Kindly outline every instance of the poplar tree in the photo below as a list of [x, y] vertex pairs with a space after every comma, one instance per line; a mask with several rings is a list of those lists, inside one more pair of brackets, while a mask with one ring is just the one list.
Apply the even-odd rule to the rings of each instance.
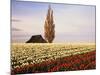
[[53, 9], [52, 11], [50, 4], [49, 7], [46, 18], [44, 28], [44, 35], [45, 39], [48, 43], [52, 43], [55, 37], [55, 25], [53, 19]]

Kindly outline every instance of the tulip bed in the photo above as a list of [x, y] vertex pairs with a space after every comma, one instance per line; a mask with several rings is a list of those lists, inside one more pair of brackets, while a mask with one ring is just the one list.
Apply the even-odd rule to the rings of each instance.
[[11, 57], [11, 67], [12, 75], [17, 74], [35, 73], [48, 72], [67, 71], [80, 70], [82, 70], [95, 69], [96, 65], [95, 57], [96, 53], [95, 48], [95, 44], [12, 44]]

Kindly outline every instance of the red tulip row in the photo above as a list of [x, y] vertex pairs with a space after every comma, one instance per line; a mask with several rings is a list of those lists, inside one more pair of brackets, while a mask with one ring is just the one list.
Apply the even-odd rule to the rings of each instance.
[[95, 69], [96, 62], [95, 61], [95, 52], [91, 52], [81, 55], [77, 55], [67, 58], [63, 59], [65, 60], [67, 61], [65, 61], [61, 64], [57, 65], [51, 69], [47, 71], [51, 72], [58, 71], [59, 71], [63, 69], [64, 70], [84, 70], [91, 69]]
[[69, 56], [61, 58], [57, 58], [56, 60], [52, 60], [41, 62], [43, 63], [33, 64], [27, 65], [13, 69], [12, 71], [12, 75], [16, 74], [31, 73], [37, 73], [46, 72], [50, 72], [65, 71], [69, 71], [78, 70], [82, 70], [95, 69], [96, 67], [96, 63], [95, 56], [96, 54], [95, 53], [97, 52], [93, 51], [91, 52], [90, 52], [82, 54]]

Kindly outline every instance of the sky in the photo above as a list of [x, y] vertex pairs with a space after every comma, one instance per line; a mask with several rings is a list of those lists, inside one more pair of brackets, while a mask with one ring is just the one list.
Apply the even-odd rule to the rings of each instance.
[[95, 6], [91, 5], [84, 5], [66, 4], [49, 3], [37, 2], [25, 1], [20, 1], [12, 0], [11, 7], [11, 30], [12, 42], [17, 43], [22, 42], [20, 43], [25, 42], [30, 39], [31, 36], [34, 35], [42, 35], [43, 39], [44, 37], [44, 25], [47, 13], [48, 8], [49, 4], [53, 10], [54, 21], [55, 27], [55, 38], [53, 42], [59, 42], [57, 43], [68, 42], [95, 42], [95, 10]]

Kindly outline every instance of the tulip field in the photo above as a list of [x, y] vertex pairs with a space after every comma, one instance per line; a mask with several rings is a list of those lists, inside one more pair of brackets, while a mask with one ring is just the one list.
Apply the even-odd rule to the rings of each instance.
[[35, 73], [50, 72], [67, 71], [84, 70], [95, 69], [96, 67], [96, 50], [95, 43], [33, 43], [35, 44], [31, 43], [12, 43], [11, 48], [11, 73], [12, 75], [19, 74]]

